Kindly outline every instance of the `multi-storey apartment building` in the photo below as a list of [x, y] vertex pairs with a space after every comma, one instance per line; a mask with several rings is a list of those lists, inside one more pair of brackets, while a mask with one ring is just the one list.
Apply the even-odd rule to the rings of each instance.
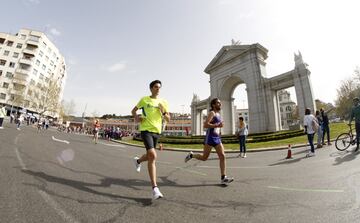
[[6, 33], [0, 33], [0, 103], [7, 105], [7, 107], [15, 110], [24, 109], [34, 113], [52, 116], [57, 116], [60, 102], [62, 98], [66, 77], [66, 67], [64, 58], [60, 53], [56, 46], [48, 39], [44, 33], [27, 29], [22, 29], [14, 35]]
[[278, 93], [279, 104], [280, 108], [281, 122], [282, 129], [289, 129], [290, 126], [294, 124], [295, 124], [296, 120], [294, 120], [293, 115], [294, 111], [296, 108], [296, 103], [291, 99], [290, 92], [285, 90], [280, 90]]
[[[293, 117], [294, 110], [296, 109], [296, 104], [291, 98], [290, 92], [285, 90], [281, 90], [278, 92], [279, 106], [280, 113], [281, 119], [281, 123], [282, 129], [289, 129], [289, 127], [298, 122]], [[249, 118], [249, 113], [248, 109], [236, 109], [235, 112], [236, 116], [234, 117], [243, 117], [247, 125], [248, 125], [252, 124], [248, 122]], [[235, 121], [235, 126], [239, 126], [239, 122], [237, 118]]]

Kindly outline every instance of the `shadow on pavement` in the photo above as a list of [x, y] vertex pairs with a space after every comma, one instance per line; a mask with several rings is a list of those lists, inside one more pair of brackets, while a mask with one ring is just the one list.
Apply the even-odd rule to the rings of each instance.
[[279, 165], [292, 164], [298, 162], [303, 159], [304, 159], [308, 158], [304, 156], [304, 157], [295, 158], [294, 160], [294, 158], [290, 159], [286, 159], [280, 160], [280, 161], [276, 163], [270, 164], [267, 166], [275, 166]]
[[176, 187], [186, 188], [191, 187], [223, 187], [227, 187], [227, 185], [221, 185], [220, 182], [218, 184], [214, 183], [208, 184], [205, 183], [199, 184], [186, 185], [178, 184], [177, 182], [170, 180], [169, 180], [167, 176], [163, 176], [165, 177], [159, 177], [162, 181], [163, 182], [163, 186]]
[[137, 180], [127, 180], [112, 178], [107, 178], [101, 179], [101, 183], [99, 184], [90, 183], [74, 180], [67, 179], [50, 175], [43, 172], [37, 172], [30, 170], [22, 170], [22, 172], [33, 176], [37, 178], [40, 178], [48, 182], [56, 183], [68, 186], [76, 189], [82, 191], [90, 193], [115, 199], [120, 199], [131, 200], [136, 202], [144, 206], [148, 206], [152, 204], [151, 199], [142, 198], [138, 198], [116, 195], [110, 193], [100, 192], [88, 187], [110, 187], [111, 184], [118, 184], [122, 186], [131, 185], [144, 186], [149, 184], [148, 182]]
[[330, 153], [330, 157], [335, 157], [333, 165], [335, 165], [333, 166], [339, 165], [345, 162], [348, 162], [354, 160], [359, 153], [360, 152], [348, 151], [339, 152], [341, 151], [337, 152], [335, 152], [331, 154]]

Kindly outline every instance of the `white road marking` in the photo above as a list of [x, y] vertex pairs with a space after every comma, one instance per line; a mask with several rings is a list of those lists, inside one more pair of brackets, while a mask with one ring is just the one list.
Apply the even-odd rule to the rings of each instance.
[[[55, 210], [57, 214], [61, 216], [66, 222], [73, 223], [77, 223], [79, 222], [75, 220], [61, 208], [55, 200], [51, 198], [52, 197], [45, 192], [41, 190], [38, 190], [38, 192], [45, 201], [48, 204]], [[26, 166], [23, 161], [20, 155], [19, 151], [17, 147], [18, 139], [19, 136], [16, 136], [14, 144], [15, 144], [15, 148], [14, 149], [19, 163], [22, 169], [23, 170], [27, 170]]]
[[15, 147], [15, 152], [20, 165], [22, 169], [23, 170], [27, 170], [27, 169], [20, 155], [17, 147]]
[[49, 205], [55, 210], [57, 214], [63, 218], [66, 222], [75, 223], [79, 222], [75, 220], [74, 219], [74, 218], [64, 211], [57, 202], [53, 199], [52, 199], [50, 195], [49, 195], [45, 192], [41, 190], [38, 191], [38, 192], [48, 205]]
[[56, 139], [53, 135], [52, 138], [55, 142], [56, 141], [68, 144], [71, 143], [65, 140]]
[[207, 174], [197, 171], [192, 170], [182, 167], [174, 167], [177, 169], [183, 170], [183, 171], [199, 175], [203, 176], [207, 176]]
[[19, 135], [15, 138], [14, 145], [15, 143], [15, 147], [14, 149], [19, 163], [22, 169], [23, 170], [27, 170], [27, 169], [21, 157], [17, 147], [18, 139]]
[[267, 186], [267, 188], [281, 190], [291, 191], [304, 192], [316, 192], [333, 193], [342, 193], [345, 191], [343, 190], [327, 189], [314, 189], [298, 188], [289, 188], [285, 187], [271, 186]]
[[126, 146], [119, 144], [110, 144], [99, 142], [99, 144], [100, 144], [112, 147], [117, 147], [126, 148]]
[[[225, 168], [229, 169], [253, 169], [268, 168], [272, 168], [275, 166], [243, 166], [245, 167], [237, 166], [230, 167], [232, 166], [228, 167]], [[203, 166], [195, 166], [199, 168], [203, 168], [216, 169], [220, 167], [216, 166], [205, 166], [201, 165]]]

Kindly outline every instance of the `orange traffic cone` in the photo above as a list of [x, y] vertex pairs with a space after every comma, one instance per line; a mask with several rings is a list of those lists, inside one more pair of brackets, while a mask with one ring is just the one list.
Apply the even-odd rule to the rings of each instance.
[[289, 144], [288, 146], [288, 150], [286, 159], [291, 159], [292, 157], [291, 145]]

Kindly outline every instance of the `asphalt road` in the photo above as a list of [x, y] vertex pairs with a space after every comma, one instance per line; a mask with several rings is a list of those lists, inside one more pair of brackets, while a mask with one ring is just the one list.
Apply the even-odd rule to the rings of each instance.
[[95, 145], [88, 136], [60, 133], [52, 129], [38, 133], [34, 127], [25, 127], [19, 132], [14, 126], [7, 123], [0, 133], [0, 222], [172, 222], [356, 222], [360, 222], [360, 165], [358, 153], [348, 152], [339, 152], [332, 146], [317, 150], [315, 157], [305, 158], [306, 148], [293, 149], [293, 159], [285, 160], [287, 150], [249, 153], [247, 158], [237, 158], [235, 154], [227, 154], [228, 175], [235, 177], [235, 181], [227, 187], [219, 186], [220, 176], [217, 157], [214, 152], [206, 162], [192, 160], [185, 164], [184, 160], [185, 152], [159, 151], [157, 164], [159, 187], [165, 197], [151, 203], [151, 191], [146, 164], [142, 168], [141, 173], [136, 173], [133, 161], [134, 155], [141, 155], [146, 149], [103, 141]]

